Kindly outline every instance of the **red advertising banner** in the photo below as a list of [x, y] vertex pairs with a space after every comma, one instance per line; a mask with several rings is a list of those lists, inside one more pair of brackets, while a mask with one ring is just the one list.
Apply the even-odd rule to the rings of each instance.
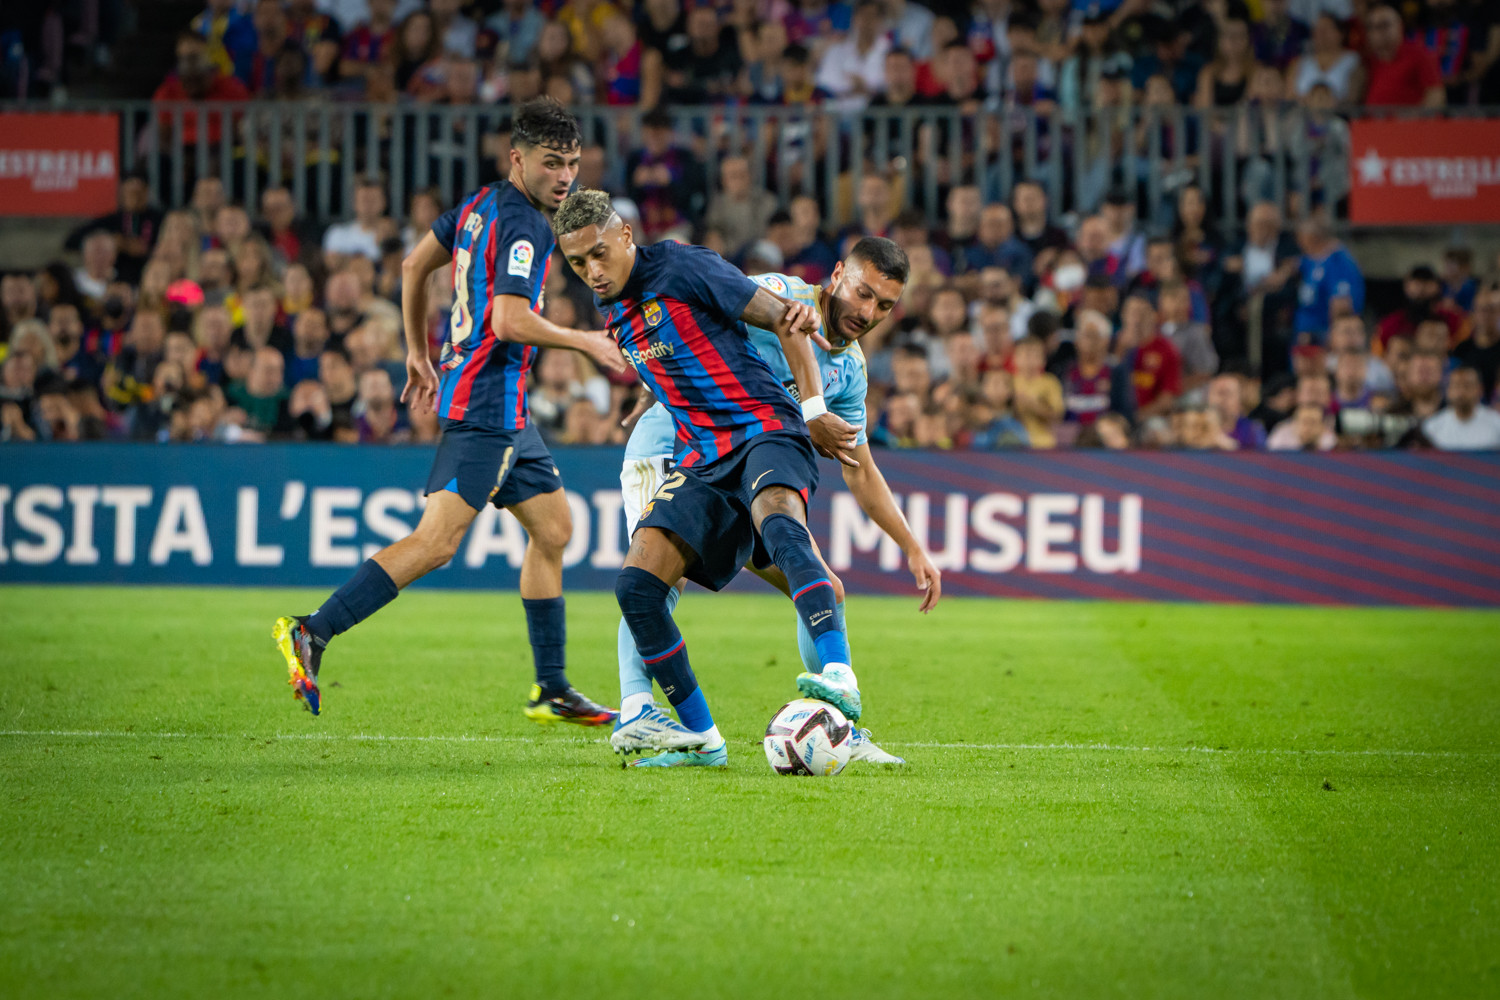
[[1500, 121], [1476, 119], [1457, 120], [1357, 120], [1352, 123], [1350, 221], [1356, 224], [1500, 223]]
[[86, 216], [106, 213], [117, 207], [119, 119], [113, 114], [0, 113], [0, 216]]

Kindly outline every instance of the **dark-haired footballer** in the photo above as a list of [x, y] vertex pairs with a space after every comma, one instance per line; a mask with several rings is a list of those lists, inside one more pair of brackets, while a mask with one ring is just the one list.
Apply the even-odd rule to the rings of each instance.
[[[625, 357], [672, 416], [680, 445], [677, 466], [644, 507], [616, 585], [617, 600], [643, 661], [676, 711], [686, 734], [675, 749], [634, 761], [635, 766], [727, 766], [727, 748], [690, 667], [684, 641], [669, 612], [669, 597], [683, 576], [715, 591], [723, 588], [755, 552], [757, 565], [775, 564], [786, 575], [792, 598], [815, 643], [824, 676], [852, 678], [847, 639], [836, 623], [835, 591], [806, 526], [806, 503], [817, 483], [816, 449], [848, 464], [858, 430], [827, 409], [810, 333], [816, 329], [816, 309], [781, 297], [753, 282], [709, 249], [667, 242], [638, 248], [605, 192], [585, 190], [571, 195], [552, 220], [565, 260], [590, 286]], [[799, 394], [800, 406], [752, 345], [742, 323], [775, 332]]]
[[[572, 689], [564, 670], [565, 608], [562, 593], [562, 554], [573, 530], [560, 476], [526, 409], [526, 380], [537, 346], [577, 349], [608, 369], [625, 369], [617, 347], [605, 332], [562, 329], [539, 315], [546, 271], [555, 243], [548, 219], [566, 199], [580, 163], [580, 132], [576, 120], [557, 102], [544, 98], [523, 105], [514, 117], [509, 179], [479, 189], [439, 219], [403, 262], [402, 305], [408, 350], [406, 386], [401, 397], [410, 407], [437, 410], [444, 429], [426, 488], [428, 502], [414, 533], [378, 552], [311, 615], [280, 617], [272, 632], [288, 664], [294, 695], [316, 715], [322, 707], [318, 682], [321, 657], [330, 640], [377, 612], [411, 582], [446, 564], [455, 554], [470, 523], [487, 502], [513, 512], [529, 535], [519, 583], [535, 665], [535, 682], [524, 713], [534, 721], [605, 725], [618, 715]], [[449, 336], [440, 356], [441, 377], [428, 359], [426, 340], [427, 284], [431, 273], [452, 262], [454, 295]]]
[[[859, 239], [844, 260], [836, 264], [826, 285], [816, 286], [786, 274], [760, 274], [750, 279], [773, 293], [815, 308], [830, 348], [814, 345], [827, 407], [859, 430], [853, 455], [859, 465], [841, 467], [845, 484], [862, 510], [899, 545], [922, 597], [918, 610], [927, 614], [941, 597], [941, 574], [910, 527], [876, 463], [865, 436], [867, 371], [859, 340], [888, 317], [903, 294], [910, 267], [905, 253], [895, 242], [878, 236]], [[621, 690], [620, 715], [610, 743], [621, 755], [677, 746], [686, 737], [652, 701], [652, 679], [623, 619], [617, 636]], [[626, 523], [633, 524], [676, 464], [673, 417], [657, 402], [637, 420], [626, 447], [621, 477]], [[861, 720], [863, 709], [859, 691], [846, 676], [833, 684], [825, 677], [814, 641], [800, 613], [797, 620], [798, 649], [805, 671], [796, 679], [799, 692], [805, 697], [829, 701], [853, 721]], [[778, 339], [771, 331], [747, 327], [750, 342], [789, 391], [796, 389]], [[855, 728], [850, 760], [895, 766], [906, 762], [876, 746], [868, 729]], [[843, 586], [837, 575], [828, 570], [836, 595], [835, 626], [847, 635]], [[746, 567], [790, 596], [788, 581], [775, 566], [761, 566]], [[668, 594], [669, 610], [674, 612], [680, 590]]]

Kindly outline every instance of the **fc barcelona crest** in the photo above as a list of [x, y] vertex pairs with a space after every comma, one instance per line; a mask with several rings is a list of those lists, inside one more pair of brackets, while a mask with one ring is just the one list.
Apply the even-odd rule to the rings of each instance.
[[660, 304], [657, 300], [653, 299], [644, 303], [643, 310], [643, 315], [647, 326], [653, 328], [657, 326], [662, 322], [663, 314]]

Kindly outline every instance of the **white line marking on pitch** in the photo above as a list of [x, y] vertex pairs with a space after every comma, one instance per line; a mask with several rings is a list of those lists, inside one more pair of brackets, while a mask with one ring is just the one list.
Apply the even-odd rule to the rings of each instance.
[[[1391, 749], [1368, 749], [1356, 750], [1322, 749], [1183, 747], [1153, 747], [1070, 743], [1036, 744], [909, 742], [890, 742], [890, 746], [925, 749], [999, 751], [1131, 753], [1243, 755], [1453, 758], [1497, 757], [1500, 752], [1435, 751]], [[604, 744], [604, 740], [579, 737], [515, 737], [511, 736], [276, 733], [268, 737], [249, 734], [70, 730], [0, 730], [0, 737], [91, 738], [290, 740], [338, 742], [547, 743]]]

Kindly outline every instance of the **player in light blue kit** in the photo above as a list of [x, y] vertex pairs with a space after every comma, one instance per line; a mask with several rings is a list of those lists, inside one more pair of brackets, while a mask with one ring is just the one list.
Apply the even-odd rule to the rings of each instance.
[[[828, 410], [859, 429], [852, 457], [857, 465], [843, 464], [844, 481], [864, 512], [901, 546], [918, 587], [925, 592], [919, 610], [929, 612], [941, 595], [940, 574], [910, 529], [874, 460], [865, 434], [867, 377], [864, 357], [857, 340], [889, 315], [903, 292], [908, 270], [905, 254], [890, 239], [865, 238], [854, 246], [847, 259], [836, 266], [827, 287], [818, 288], [794, 277], [768, 273], [751, 279], [781, 298], [811, 306], [822, 319], [821, 329], [832, 350], [814, 346]], [[619, 753], [691, 746], [693, 735], [653, 703], [651, 677], [622, 618], [618, 640], [622, 700], [620, 721], [610, 740]], [[632, 528], [672, 468], [677, 435], [669, 412], [656, 402], [639, 417], [627, 444], [621, 478], [627, 527]], [[813, 638], [798, 615], [798, 645], [806, 671], [796, 679], [802, 695], [831, 702], [854, 721], [862, 715], [862, 703], [852, 668], [822, 671]], [[791, 371], [774, 332], [746, 327], [751, 342], [790, 393], [797, 395]], [[858, 730], [852, 759], [899, 765], [905, 761], [876, 747], [866, 730]], [[790, 596], [786, 578], [774, 565], [756, 566], [753, 561], [749, 568]], [[845, 632], [843, 586], [831, 570], [827, 574], [835, 589], [837, 626]], [[667, 599], [674, 608], [681, 590], [673, 590]]]

